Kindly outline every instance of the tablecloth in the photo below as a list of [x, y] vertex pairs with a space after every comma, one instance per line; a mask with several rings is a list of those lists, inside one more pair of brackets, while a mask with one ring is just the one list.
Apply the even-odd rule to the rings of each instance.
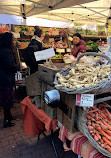
[[25, 134], [29, 136], [34, 136], [40, 133], [43, 129], [43, 124], [45, 124], [45, 128], [48, 132], [53, 129], [57, 127], [57, 121], [56, 119], [52, 119], [41, 109], [37, 109], [36, 105], [31, 103], [31, 98], [27, 96], [27, 97], [22, 100], [21, 103], [22, 110], [23, 114], [23, 122], [24, 126]]
[[[88, 137], [85, 137], [82, 133], [78, 131], [79, 132], [75, 132], [73, 135], [73, 138], [71, 142], [70, 146], [72, 150], [75, 154], [79, 155], [84, 158], [107, 158], [107, 157], [103, 155], [95, 148], [90, 144], [87, 138]], [[69, 132], [68, 131], [64, 126], [61, 126], [60, 130], [59, 135], [60, 140], [65, 143], [66, 142], [66, 138], [67, 138]]]

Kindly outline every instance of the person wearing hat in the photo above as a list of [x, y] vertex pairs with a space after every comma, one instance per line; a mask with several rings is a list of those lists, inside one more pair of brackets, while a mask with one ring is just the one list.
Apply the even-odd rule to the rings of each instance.
[[85, 53], [86, 51], [86, 42], [85, 41], [80, 38], [82, 38], [80, 34], [79, 33], [75, 33], [73, 36], [73, 44], [74, 44], [73, 48], [71, 52], [71, 56], [72, 55], [75, 57], [77, 57], [79, 53]]

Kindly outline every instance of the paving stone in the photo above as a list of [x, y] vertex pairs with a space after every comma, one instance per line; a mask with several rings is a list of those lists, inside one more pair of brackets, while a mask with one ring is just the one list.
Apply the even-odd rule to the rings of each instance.
[[1, 146], [0, 151], [0, 155], [4, 152], [3, 148]]
[[9, 141], [5, 141], [0, 143], [0, 147], [3, 147], [9, 145]]
[[[24, 132], [23, 123], [23, 118], [22, 111], [20, 105], [21, 104], [16, 103], [15, 105], [14, 103], [14, 108], [10, 111], [12, 111], [12, 115], [17, 117], [17, 118], [14, 122], [17, 124], [13, 127], [9, 128], [4, 128], [2, 127], [3, 117], [3, 111], [0, 107], [0, 158], [55, 158], [54, 150], [53, 150], [49, 137], [45, 138], [41, 134], [41, 140], [37, 141], [38, 137], [37, 136], [33, 137], [27, 137]], [[72, 152], [67, 152], [69, 153], [64, 152], [63, 148], [62, 143], [57, 137], [58, 137], [58, 135], [54, 135], [54, 140], [59, 154], [60, 158], [76, 158], [74, 153]]]
[[15, 140], [14, 136], [10, 135], [12, 136], [8, 136], [6, 137], [1, 139], [1, 143], [7, 141], [11, 140]]

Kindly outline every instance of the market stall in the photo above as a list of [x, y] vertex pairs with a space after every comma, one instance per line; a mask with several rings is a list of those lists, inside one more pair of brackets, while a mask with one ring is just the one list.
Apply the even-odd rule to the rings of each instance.
[[[80, 60], [83, 55], [78, 58], [75, 64], [68, 62], [68, 64], [64, 63], [63, 56], [66, 53], [71, 53], [71, 44], [69, 41], [69, 35], [67, 29], [55, 28], [46, 28], [44, 27], [42, 28], [45, 33], [45, 38], [43, 44], [45, 48], [55, 48], [56, 55], [48, 62], [43, 65], [39, 65], [38, 72], [34, 74], [27, 77], [26, 80], [27, 96], [21, 103], [22, 108], [24, 117], [24, 123], [25, 133], [29, 136], [39, 134], [43, 129], [45, 123], [45, 128], [48, 132], [57, 126], [57, 120], [62, 124], [59, 137], [65, 144], [64, 150], [71, 150], [84, 158], [89, 157], [87, 158], [98, 157], [111, 157], [111, 147], [110, 140], [111, 130], [110, 123], [111, 119], [110, 106], [107, 101], [111, 100], [111, 88], [110, 90], [111, 82], [110, 66], [111, 62], [108, 57], [101, 54], [99, 58], [94, 57], [98, 55], [94, 53], [85, 54], [86, 58]], [[72, 2], [74, 1], [57, 1], [50, 5], [50, 1], [40, 3], [35, 1], [28, 1], [27, 4], [21, 4], [21, 10], [19, 6], [19, 2], [16, 3], [16, 7], [9, 6], [5, 13], [9, 12], [10, 7], [12, 7], [9, 13], [20, 14], [24, 17], [34, 15], [38, 13], [42, 13], [42, 14], [36, 16], [46, 17], [48, 14], [48, 18], [61, 19], [64, 21], [68, 20], [72, 22], [75, 18], [80, 20], [79, 17], [83, 17], [81, 20], [82, 22], [87, 21], [86, 17], [79, 14], [78, 16], [74, 8], [79, 9], [87, 9], [88, 19], [92, 23], [92, 19], [89, 17], [92, 13], [96, 13], [100, 16], [96, 17], [94, 15], [95, 22], [100, 23], [104, 23], [104, 18], [106, 21], [106, 15], [109, 11], [105, 11], [105, 15], [96, 11], [91, 9], [87, 4], [81, 6], [80, 4], [88, 1], [84, 0], [82, 2], [78, 1]], [[21, 58], [22, 60], [22, 52], [28, 45], [33, 35], [34, 31], [34, 27], [22, 26], [13, 26], [13, 31], [20, 34], [20, 38], [18, 38], [19, 48]], [[106, 38], [105, 34], [100, 36], [96, 35], [88, 35], [88, 30], [86, 34], [81, 36], [86, 40], [89, 50], [98, 52], [98, 45], [94, 43], [97, 39], [101, 39], [105, 42], [99, 45], [106, 44]], [[45, 92], [57, 89], [60, 95], [60, 100], [55, 104], [50, 104], [45, 102]], [[66, 14], [64, 14], [64, 10], [59, 10], [53, 11], [56, 9], [63, 7], [69, 7], [77, 3], [80, 6], [71, 7], [70, 12], [66, 8], [67, 16], [62, 16]], [[71, 143], [68, 148], [65, 138], [66, 136], [68, 139], [68, 132], [71, 137]], [[81, 100], [81, 95], [83, 97], [85, 93], [86, 101], [84, 104], [84, 96], [82, 102]], [[88, 59], [87, 55], [94, 56], [93, 58]], [[82, 132], [74, 132], [79, 129]], [[93, 41], [89, 41], [86, 39], [93, 39]], [[1, 4], [2, 8], [4, 7], [4, 3]], [[88, 153], [84, 153], [85, 150], [86, 148]], [[88, 102], [88, 97], [92, 99]], [[49, 11], [47, 14], [42, 12]], [[102, 15], [102, 21], [99, 20]], [[106, 66], [106, 60], [109, 60]], [[56, 62], [61, 64], [52, 64]], [[79, 60], [82, 64], [78, 64]], [[32, 8], [28, 7], [32, 5]], [[84, 108], [79, 108], [82, 106]], [[105, 57], [105, 60], [102, 59]], [[53, 95], [54, 97], [57, 95]], [[59, 13], [55, 12], [58, 11]], [[91, 147], [90, 142], [92, 145]]]
[[[56, 54], [51, 60], [53, 60], [51, 61], [55, 63], [58, 62], [63, 63], [64, 61], [63, 62], [63, 57], [65, 53], [69, 53], [70, 51], [70, 43], [68, 37], [68, 32], [67, 28], [59, 28], [51, 27], [53, 28], [47, 27], [40, 27], [43, 31], [45, 33], [45, 37], [43, 41], [43, 48], [46, 49], [50, 48], [54, 48], [54, 50]], [[14, 34], [18, 35], [18, 36], [17, 40], [18, 44], [19, 47], [18, 47], [21, 60], [21, 61], [25, 61], [24, 60], [23, 56], [24, 50], [29, 44], [33, 35], [34, 35], [34, 26], [15, 25], [11, 25], [11, 31], [15, 33]]]
[[[104, 63], [103, 56], [110, 64], [110, 59], [102, 54], [98, 55], [101, 57], [99, 59], [95, 57], [90, 59], [87, 55], [92, 56], [96, 56], [95, 52], [81, 55], [76, 61], [76, 65], [69, 63], [59, 63], [59, 57], [56, 65], [52, 61], [47, 62], [43, 65], [39, 65], [38, 72], [26, 78], [27, 95], [31, 96], [31, 98], [26, 98], [21, 103], [23, 111], [24, 117], [24, 123], [25, 133], [28, 135], [35, 135], [40, 133], [43, 129], [43, 125], [45, 124], [45, 128], [48, 132], [57, 126], [57, 119], [70, 133], [74, 134], [77, 128], [85, 135], [84, 140], [89, 140], [95, 148], [91, 148], [97, 152], [97, 148], [103, 155], [107, 156], [110, 155], [110, 147], [109, 143], [110, 137], [106, 138], [106, 131], [102, 132], [95, 128], [95, 133], [99, 133], [99, 136], [104, 138], [101, 143], [101, 138], [93, 139], [94, 133], [87, 124], [83, 124], [84, 120], [81, 121], [81, 116], [79, 119], [80, 112], [76, 106], [77, 105], [76, 100], [77, 97], [76, 94], [94, 94], [94, 103], [97, 104], [111, 99], [110, 92], [111, 92], [110, 87], [110, 65], [100, 65]], [[42, 28], [45, 33], [44, 46], [47, 48], [54, 47], [56, 52], [60, 55], [66, 53], [68, 53], [69, 45], [67, 29], [46, 28]], [[44, 102], [44, 92], [53, 90], [56, 88], [59, 92], [61, 97], [60, 104], [56, 107], [52, 107]], [[16, 33], [21, 33], [21, 39], [17, 39], [22, 41], [25, 37], [28, 41], [32, 37], [33, 31], [33, 26], [29, 29], [25, 26], [15, 26]], [[84, 156], [79, 152], [82, 152], [78, 149], [74, 149], [74, 144], [71, 149], [77, 154]], [[106, 126], [108, 120], [110, 123], [110, 118], [107, 118], [107, 116], [104, 116], [106, 120], [106, 124], [101, 122], [99, 126]], [[35, 95], [35, 104], [32, 104], [32, 99]], [[110, 131], [110, 125], [104, 129]], [[103, 143], [105, 152], [100, 148], [103, 148]], [[22, 47], [18, 49], [23, 49], [27, 46]], [[93, 113], [93, 115], [98, 115], [98, 113]], [[108, 115], [111, 113], [106, 110]], [[99, 110], [103, 113], [101, 107]], [[86, 54], [86, 58], [82, 57]], [[89, 136], [91, 132], [92, 136]], [[62, 42], [57, 42], [62, 40]], [[87, 121], [90, 122], [90, 119]], [[71, 141], [74, 142], [74, 139]], [[83, 60], [80, 58], [84, 58]], [[90, 125], [94, 124], [94, 122]], [[108, 106], [105, 107], [108, 108]], [[78, 135], [79, 138], [79, 132]], [[78, 152], [75, 151], [78, 150]]]
[[[87, 158], [89, 154], [95, 156], [96, 154], [102, 157], [110, 155], [110, 136], [107, 135], [110, 134], [110, 125], [106, 122], [110, 122], [110, 111], [109, 109], [110, 105], [103, 105], [108, 103], [111, 99], [110, 91], [111, 93], [110, 84], [111, 84], [110, 79], [110, 64], [106, 65], [101, 65], [95, 57], [93, 59], [93, 64], [92, 62], [89, 64], [81, 62], [80, 64], [77, 64], [81, 58], [85, 55], [93, 56], [100, 56], [100, 59], [105, 58], [111, 64], [110, 58], [102, 54], [92, 53], [83, 54], [77, 59], [76, 66], [69, 64], [51, 64], [50, 62], [43, 65], [39, 65], [38, 74], [37, 74], [40, 81], [41, 92], [39, 92], [39, 95], [35, 94], [36, 97], [39, 96], [39, 101], [38, 103], [38, 98], [35, 98], [35, 105], [43, 110], [49, 117], [53, 119], [57, 119], [63, 126], [61, 128], [59, 137], [65, 144], [64, 136], [61, 136], [61, 129], [67, 129], [62, 133], [66, 138], [69, 131], [70, 133], [71, 141], [71, 145], [68, 150], [71, 148], [76, 154], [80, 155], [85, 158], [86, 154], [85, 154], [83, 149], [87, 148]], [[54, 84], [59, 91], [60, 95], [60, 103], [55, 106], [50, 105], [46, 103], [44, 99], [44, 95], [46, 91], [51, 91], [55, 89]], [[93, 103], [89, 101], [89, 105], [86, 98], [85, 105], [80, 105], [80, 99], [77, 103], [77, 94], [85, 94], [88, 96], [89, 93], [89, 98], [93, 96]], [[76, 142], [76, 135], [78, 140], [82, 143]], [[94, 103], [98, 106], [91, 107]], [[30, 87], [30, 91], [34, 88], [34, 86]], [[80, 130], [82, 133], [79, 132], [75, 133], [76, 131]], [[86, 56], [86, 59], [90, 60], [88, 59], [90, 58]], [[100, 122], [104, 117], [104, 121]], [[76, 148], [77, 144], [80, 147]], [[82, 106], [85, 108], [78, 107]], [[93, 136], [96, 134], [97, 137]], [[103, 146], [104, 143], [104, 148]]]

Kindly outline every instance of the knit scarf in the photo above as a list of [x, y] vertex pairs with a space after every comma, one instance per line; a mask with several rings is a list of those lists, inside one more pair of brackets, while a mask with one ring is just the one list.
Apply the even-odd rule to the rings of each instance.
[[36, 40], [41, 43], [42, 43], [42, 40], [37, 36], [35, 35], [31, 38]]

